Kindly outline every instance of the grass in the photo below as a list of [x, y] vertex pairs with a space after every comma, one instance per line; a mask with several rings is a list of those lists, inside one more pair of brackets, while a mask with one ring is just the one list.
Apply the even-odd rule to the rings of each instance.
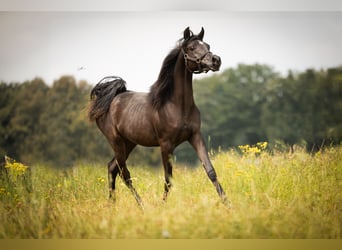
[[145, 166], [130, 168], [132, 178], [136, 188], [144, 202], [145, 207], [144, 212], [138, 207], [132, 195], [121, 180], [117, 180], [117, 199], [115, 203], [108, 199], [106, 166], [79, 164], [70, 169], [56, 170], [42, 166], [31, 166], [27, 169], [18, 167], [17, 173], [10, 163], [0, 176], [0, 238], [188, 238], [342, 238], [342, 146], [317, 153], [313, 156], [299, 149], [295, 154], [276, 153], [271, 155], [262, 150], [245, 150], [242, 156], [234, 151], [217, 153], [211, 157], [221, 183], [233, 205], [230, 209], [222, 205], [214, 188], [201, 167], [191, 169], [175, 164], [174, 170], [173, 188], [166, 203], [162, 202], [163, 188], [163, 169], [153, 170]]

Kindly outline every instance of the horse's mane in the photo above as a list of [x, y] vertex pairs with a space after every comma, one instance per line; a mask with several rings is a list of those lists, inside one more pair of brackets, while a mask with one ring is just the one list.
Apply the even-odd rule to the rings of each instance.
[[182, 47], [187, 43], [193, 40], [199, 39], [197, 35], [194, 35], [191, 31], [191, 36], [187, 39], [182, 39], [184, 38], [179, 39], [175, 48], [171, 50], [164, 60], [157, 80], [150, 88], [149, 97], [152, 105], [155, 109], [159, 109], [169, 100], [173, 93], [174, 87], [174, 69], [177, 59]]
[[150, 88], [149, 96], [152, 106], [156, 109], [160, 109], [171, 96], [172, 96], [174, 87], [174, 69], [178, 56], [180, 52], [180, 46], [178, 46], [171, 50], [164, 60], [157, 80]]

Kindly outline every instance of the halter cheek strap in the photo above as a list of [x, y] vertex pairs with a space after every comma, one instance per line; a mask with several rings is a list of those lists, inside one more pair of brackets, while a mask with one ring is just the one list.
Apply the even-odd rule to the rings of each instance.
[[[198, 74], [203, 72], [207, 73], [208, 71], [208, 69], [203, 69], [202, 64], [201, 66], [202, 61], [205, 57], [208, 54], [212, 52], [208, 51], [202, 55], [202, 56], [198, 58], [196, 57], [192, 57], [185, 53], [184, 49], [183, 48], [181, 49], [184, 56], [185, 64], [187, 70], [193, 73]], [[189, 61], [193, 62], [197, 64], [197, 70], [192, 70], [189, 68], [188, 61]]]

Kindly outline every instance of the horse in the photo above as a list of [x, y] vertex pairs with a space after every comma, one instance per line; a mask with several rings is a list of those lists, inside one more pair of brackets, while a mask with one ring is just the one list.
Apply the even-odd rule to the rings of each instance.
[[131, 177], [125, 161], [137, 144], [148, 147], [160, 147], [165, 179], [163, 199], [165, 202], [171, 189], [172, 165], [170, 159], [176, 147], [187, 140], [196, 152], [210, 180], [214, 186], [223, 203], [227, 203], [227, 197], [218, 179], [214, 168], [209, 158], [205, 143], [200, 130], [200, 113], [194, 101], [192, 84], [193, 74], [206, 73], [210, 70], [214, 72], [220, 70], [221, 60], [219, 56], [212, 53], [209, 44], [203, 41], [204, 33], [204, 28], [196, 35], [187, 27], [183, 33], [183, 38], [179, 39], [175, 48], [165, 57], [158, 77], [148, 93], [133, 92], [126, 89], [126, 83], [122, 78], [114, 76], [105, 77], [91, 90], [90, 99], [89, 117], [91, 121], [95, 121], [99, 129], [105, 137], [113, 150], [114, 156], [108, 164], [109, 197], [115, 199], [115, 182], [118, 174], [133, 194], [138, 204], [142, 207], [143, 203], [139, 195], [133, 186]]

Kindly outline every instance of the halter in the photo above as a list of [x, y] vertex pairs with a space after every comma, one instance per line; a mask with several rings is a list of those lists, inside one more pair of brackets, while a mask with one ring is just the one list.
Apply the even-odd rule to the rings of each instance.
[[[210, 69], [203, 69], [202, 64], [201, 66], [202, 61], [206, 56], [208, 54], [212, 52], [208, 51], [202, 55], [202, 56], [198, 58], [196, 57], [192, 57], [185, 53], [184, 49], [182, 48], [181, 50], [184, 56], [185, 61], [185, 65], [188, 71], [190, 71], [192, 73], [198, 74], [203, 72], [207, 73], [209, 70]], [[191, 70], [188, 65], [188, 61], [189, 61], [193, 62], [197, 64], [197, 70]]]

